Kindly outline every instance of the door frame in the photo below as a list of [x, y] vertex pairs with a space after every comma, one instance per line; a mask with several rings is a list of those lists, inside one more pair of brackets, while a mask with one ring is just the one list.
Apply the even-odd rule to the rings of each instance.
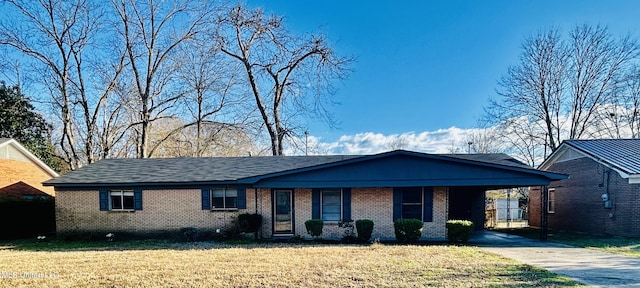
[[[271, 196], [272, 210], [271, 208], [272, 216], [272, 232], [273, 236], [290, 236], [295, 235], [295, 202], [294, 189], [284, 188], [286, 189], [277, 189], [273, 188], [271, 192]], [[275, 228], [276, 224], [276, 191], [286, 191], [290, 193], [290, 202], [291, 226], [291, 230], [287, 232], [276, 232]]]

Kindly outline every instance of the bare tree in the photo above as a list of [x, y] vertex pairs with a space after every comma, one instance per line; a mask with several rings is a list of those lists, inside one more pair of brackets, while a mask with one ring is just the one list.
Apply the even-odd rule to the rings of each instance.
[[332, 81], [345, 78], [348, 71], [348, 66], [353, 60], [347, 57], [340, 57], [331, 48], [323, 36], [317, 35], [299, 37], [292, 34], [283, 27], [283, 18], [272, 15], [266, 16], [261, 9], [252, 10], [238, 5], [219, 21], [223, 25], [219, 38], [222, 52], [239, 62], [246, 73], [246, 79], [254, 98], [256, 106], [270, 139], [272, 155], [283, 155], [285, 138], [297, 134], [294, 130], [304, 130], [299, 121], [303, 117], [314, 116], [331, 123], [331, 115], [326, 109], [327, 105], [333, 103], [329, 96], [333, 91]]
[[616, 41], [611, 36], [605, 27], [583, 25], [575, 28], [570, 34], [570, 41], [571, 53], [569, 71], [570, 94], [567, 103], [570, 116], [569, 139], [580, 139], [595, 125], [594, 121], [598, 120], [597, 115], [598, 108], [611, 101], [619, 81], [632, 61], [638, 57], [638, 44], [628, 36]]
[[[492, 100], [486, 112], [488, 116], [488, 120], [494, 123], [501, 123], [510, 122], [508, 126], [512, 126], [517, 124], [530, 125], [530, 121], [543, 123], [545, 132], [549, 137], [549, 146], [554, 150], [560, 143], [562, 138], [561, 131], [563, 122], [562, 115], [562, 99], [565, 89], [568, 56], [568, 49], [561, 39], [560, 33], [555, 28], [546, 32], [527, 38], [522, 46], [523, 52], [520, 57], [519, 65], [510, 67], [506, 76], [502, 77], [498, 83], [499, 87], [498, 94], [502, 96], [500, 100]], [[527, 116], [527, 121], [520, 121], [522, 116]]]
[[[240, 85], [237, 80], [239, 69], [239, 65], [227, 57], [220, 57], [220, 51], [215, 45], [211, 45], [210, 39], [201, 39], [197, 38], [192, 39], [190, 45], [181, 47], [176, 56], [179, 62], [177, 66], [176, 77], [184, 89], [184, 97], [178, 101], [184, 109], [180, 116], [184, 118], [184, 124], [167, 133], [167, 139], [178, 133], [194, 136], [184, 140], [189, 142], [189, 156], [201, 157], [214, 150], [218, 140], [217, 133], [223, 133], [227, 135], [232, 131], [236, 130], [241, 134], [245, 133], [243, 124], [250, 114], [252, 107], [247, 107], [246, 102], [251, 100], [238, 91], [236, 87]], [[162, 143], [162, 138], [151, 147], [151, 155]], [[191, 131], [195, 125], [195, 136]]]
[[621, 106], [624, 107], [622, 118], [629, 127], [632, 138], [640, 138], [640, 66], [635, 66], [634, 68], [629, 70], [629, 72], [625, 78], [624, 85], [624, 91], [622, 95]]
[[[104, 29], [103, 10], [86, 0], [62, 1], [27, 1], [11, 0], [5, 2], [5, 9], [13, 11], [13, 19], [4, 18], [0, 27], [0, 45], [12, 48], [24, 57], [17, 61], [28, 61], [29, 74], [41, 76], [34, 80], [37, 86], [45, 87], [51, 95], [50, 99], [43, 100], [52, 104], [61, 126], [57, 142], [64, 155], [64, 160], [72, 170], [85, 163], [91, 163], [100, 158], [96, 148], [96, 131], [99, 125], [98, 118], [109, 95], [125, 64], [124, 59], [117, 53], [104, 53], [100, 51], [101, 47], [95, 43], [99, 30], [103, 36], [109, 33]], [[107, 66], [113, 68], [106, 74], [102, 75], [103, 83], [94, 83], [95, 75], [90, 72], [92, 68]], [[115, 61], [107, 65], [102, 61]], [[91, 57], [97, 54], [101, 57]]]
[[211, 27], [208, 21], [213, 15], [213, 9], [208, 2], [188, 1], [177, 2], [171, 1], [159, 1], [111, 0], [119, 19], [119, 32], [125, 47], [128, 61], [128, 74], [132, 77], [131, 81], [134, 85], [134, 97], [137, 102], [136, 112], [139, 118], [135, 124], [139, 139], [137, 143], [137, 157], [144, 158], [152, 156], [149, 150], [149, 132], [152, 122], [162, 117], [169, 117], [173, 115], [167, 112], [183, 95], [183, 91], [173, 89], [172, 84], [176, 69], [174, 53], [178, 48], [199, 33]]
[[[609, 33], [605, 27], [582, 25], [572, 29], [566, 41], [557, 29], [552, 29], [528, 38], [524, 42], [519, 64], [510, 68], [505, 76], [500, 79], [498, 93], [499, 99], [491, 101], [489, 106], [485, 109], [487, 118], [502, 129], [502, 133], [512, 149], [531, 165], [538, 163], [549, 153], [557, 149], [562, 140], [601, 137], [603, 130], [620, 128], [615, 123], [619, 119], [610, 117], [603, 123], [602, 112], [607, 110], [606, 106], [618, 102], [620, 96], [617, 92], [624, 76], [631, 64], [638, 59], [638, 44], [628, 36], [616, 40]], [[612, 131], [607, 135], [622, 135]]]

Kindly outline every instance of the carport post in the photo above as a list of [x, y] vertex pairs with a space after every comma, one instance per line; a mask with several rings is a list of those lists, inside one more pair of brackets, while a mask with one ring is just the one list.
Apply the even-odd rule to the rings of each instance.
[[540, 234], [540, 241], [547, 241], [548, 231], [548, 195], [548, 185], [543, 185], [545, 186], [541, 186], [540, 193], [541, 193], [540, 197], [541, 201], [540, 206], [540, 227], [541, 225]]

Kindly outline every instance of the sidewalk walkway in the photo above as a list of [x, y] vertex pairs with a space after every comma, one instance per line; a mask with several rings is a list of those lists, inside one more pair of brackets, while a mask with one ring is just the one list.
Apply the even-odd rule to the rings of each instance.
[[469, 243], [482, 248], [490, 252], [534, 266], [540, 267], [560, 275], [568, 277], [584, 284], [596, 287], [640, 287], [640, 259], [631, 257], [581, 248], [550, 242], [543, 242], [513, 235], [484, 230], [475, 232]]

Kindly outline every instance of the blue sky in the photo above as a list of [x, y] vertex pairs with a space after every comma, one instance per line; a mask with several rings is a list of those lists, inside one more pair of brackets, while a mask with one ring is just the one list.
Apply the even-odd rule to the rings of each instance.
[[247, 0], [250, 7], [262, 6], [266, 11], [284, 16], [287, 28], [298, 34], [321, 31], [327, 35], [339, 53], [357, 57], [351, 76], [340, 85], [335, 99], [342, 104], [333, 108], [336, 120], [342, 122], [337, 130], [320, 123], [311, 124], [309, 133], [324, 142], [338, 141], [354, 135], [420, 133], [457, 127], [463, 129], [474, 128], [490, 97], [494, 97], [498, 79], [505, 74], [509, 66], [517, 64], [521, 45], [525, 37], [550, 27], [558, 27], [565, 32], [580, 24], [606, 25], [614, 36], [630, 33], [637, 37], [640, 32], [640, 1], [347, 1], [343, 0], [303, 1]]

